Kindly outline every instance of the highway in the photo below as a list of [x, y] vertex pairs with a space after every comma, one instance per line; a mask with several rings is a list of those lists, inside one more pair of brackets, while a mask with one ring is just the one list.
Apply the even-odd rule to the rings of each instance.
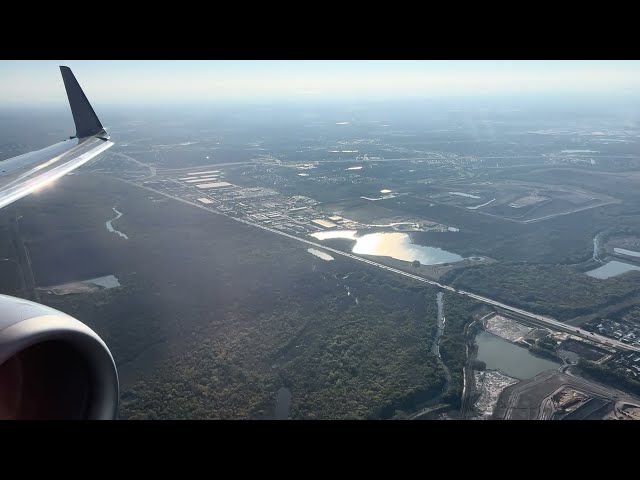
[[518, 315], [532, 322], [560, 331], [573, 334], [608, 347], [613, 347], [619, 350], [640, 352], [640, 348], [572, 326], [549, 317], [532, 313], [474, 293], [462, 290], [401, 270], [346, 252], [269, 227], [225, 214], [187, 200], [132, 182], [120, 179], [124, 182], [137, 187], [146, 189], [215, 214], [221, 215], [247, 225], [265, 230], [320, 249], [389, 271], [450, 292], [460, 294], [484, 303]]
[[522, 316], [536, 323], [542, 324], [551, 328], [580, 336], [609, 347], [625, 350], [631, 350], [640, 352], [640, 348], [629, 345], [597, 334], [593, 334], [585, 330], [565, 324], [552, 318], [532, 313], [477, 294], [462, 290], [458, 290], [453, 287], [401, 270], [346, 252], [289, 234], [278, 230], [241, 219], [236, 218], [234, 219], [248, 225], [259, 227], [272, 232], [331, 252], [340, 255], [416, 280], [445, 290], [469, 297], [481, 302]]

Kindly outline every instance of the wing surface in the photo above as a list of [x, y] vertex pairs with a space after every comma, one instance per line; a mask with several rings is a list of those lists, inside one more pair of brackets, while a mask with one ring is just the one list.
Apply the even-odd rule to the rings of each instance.
[[79, 167], [114, 145], [94, 111], [72, 72], [67, 66], [60, 67], [76, 128], [76, 136], [37, 151], [31, 152], [9, 159], [0, 162], [0, 208], [4, 207], [58, 179]]

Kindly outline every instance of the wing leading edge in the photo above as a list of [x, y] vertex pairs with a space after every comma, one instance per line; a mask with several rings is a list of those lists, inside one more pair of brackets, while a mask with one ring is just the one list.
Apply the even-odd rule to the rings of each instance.
[[109, 148], [114, 144], [107, 133], [70, 69], [62, 65], [60, 68], [76, 128], [76, 136], [40, 150], [28, 153], [9, 159], [0, 162], [0, 208], [5, 206], [56, 180], [79, 167]]

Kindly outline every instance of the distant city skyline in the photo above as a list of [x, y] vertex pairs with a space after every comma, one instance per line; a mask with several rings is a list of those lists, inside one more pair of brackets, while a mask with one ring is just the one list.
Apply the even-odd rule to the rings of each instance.
[[182, 61], [131, 61], [28, 60], [24, 61], [0, 61], [0, 105], [64, 105], [66, 100], [58, 65], [70, 65], [88, 96], [98, 104], [139, 103], [153, 104], [243, 100], [352, 98], [357, 99], [386, 99], [416, 97], [424, 98], [478, 95], [610, 94], [619, 95], [640, 93], [640, 61], [349, 61], [345, 60], [331, 61]]

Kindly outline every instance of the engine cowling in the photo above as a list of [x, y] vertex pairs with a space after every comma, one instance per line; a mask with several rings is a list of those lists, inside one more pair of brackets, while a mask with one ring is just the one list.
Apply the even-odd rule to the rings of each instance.
[[115, 363], [109, 349], [95, 332], [77, 319], [44, 305], [5, 295], [0, 295], [0, 419], [114, 419], [117, 414], [119, 395], [119, 383]]

